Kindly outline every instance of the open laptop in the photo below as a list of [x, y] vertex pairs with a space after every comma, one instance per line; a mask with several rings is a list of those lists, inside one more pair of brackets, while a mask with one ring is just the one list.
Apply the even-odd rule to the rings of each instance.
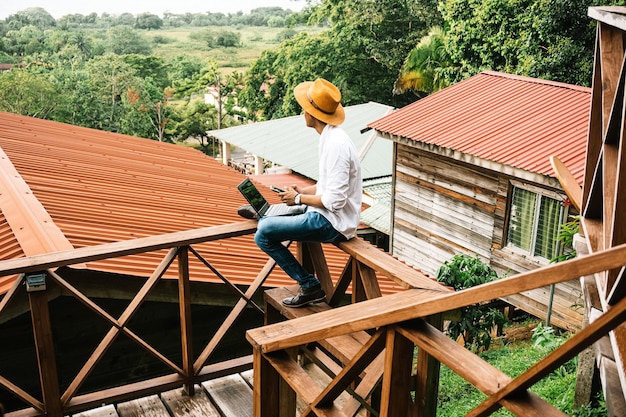
[[307, 205], [296, 205], [290, 206], [286, 204], [274, 204], [270, 205], [250, 179], [246, 178], [238, 185], [238, 189], [257, 213], [259, 217], [290, 215], [300, 214], [306, 211]]

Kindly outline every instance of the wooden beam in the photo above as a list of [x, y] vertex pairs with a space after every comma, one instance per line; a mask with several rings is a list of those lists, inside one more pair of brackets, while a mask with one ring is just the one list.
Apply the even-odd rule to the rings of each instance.
[[299, 242], [303, 249], [303, 254], [306, 255], [311, 265], [316, 278], [320, 281], [322, 288], [327, 296], [328, 298], [333, 292], [333, 284], [328, 267], [325, 256], [320, 243], [318, 242]]
[[498, 392], [493, 394], [476, 408], [476, 413], [467, 414], [473, 416], [483, 415], [482, 412], [492, 412], [499, 407], [497, 403], [520, 389], [526, 389], [546, 376], [585, 348], [598, 340], [626, 319], [626, 298], [624, 298], [590, 324], [568, 339], [560, 346], [515, 379], [501, 388]]
[[62, 402], [60, 396], [59, 380], [54, 349], [54, 344], [48, 307], [47, 295], [45, 290], [29, 292], [29, 299], [38, 364], [40, 373], [40, 380], [45, 411], [46, 415], [50, 417], [63, 417], [63, 412]]
[[[66, 403], [72, 398], [102, 357], [112, 344], [120, 332], [124, 331], [128, 334], [132, 334], [129, 329], [124, 328], [130, 319], [131, 319], [150, 291], [156, 284], [175, 258], [179, 248], [173, 247], [166, 255], [126, 309], [122, 313], [117, 321], [111, 325], [112, 327], [99, 344], [70, 384], [62, 396], [62, 401]], [[147, 343], [142, 345], [151, 353], [159, 355]], [[173, 365], [168, 359], [165, 364]], [[138, 337], [133, 339], [137, 341]]]
[[[436, 359], [447, 366], [486, 395], [493, 395], [498, 389], [511, 381], [510, 377], [471, 352], [423, 320], [419, 319], [397, 327], [396, 331], [417, 345], [418, 349], [425, 350]], [[518, 397], [502, 399], [502, 403], [505, 407], [517, 415], [526, 417], [567, 416], [532, 392]]]
[[340, 242], [335, 245], [350, 255], [359, 262], [388, 277], [398, 284], [405, 288], [417, 288], [439, 290], [446, 288], [432, 278], [428, 277], [418, 270], [398, 261], [389, 254], [372, 245], [360, 238], [353, 238], [345, 242]]
[[[417, 357], [417, 367], [415, 403], [418, 417], [435, 417], [437, 414], [437, 402], [440, 373], [440, 362], [425, 349], [418, 348]], [[441, 332], [443, 325], [443, 314], [439, 314], [425, 319], [428, 323]]]
[[341, 371], [321, 393], [312, 404], [315, 407], [319, 406], [324, 407], [332, 403], [342, 392], [346, 390], [347, 386], [355, 380], [363, 371], [382, 351], [385, 345], [385, 330], [379, 330], [365, 343], [361, 349], [352, 359], [349, 363], [345, 365]]
[[394, 326], [385, 329], [386, 333], [386, 339], [384, 369], [382, 385], [380, 417], [405, 416], [409, 414], [406, 412], [412, 408], [410, 390], [411, 385], [410, 382], [413, 357], [413, 343], [406, 339], [403, 335], [396, 332]]
[[366, 299], [370, 299], [377, 298], [382, 296], [381, 292], [376, 275], [375, 270], [364, 264], [358, 263], [358, 269], [360, 278], [365, 294]]
[[347, 290], [350, 285], [354, 280], [354, 271], [356, 267], [357, 261], [350, 257], [347, 262], [342, 273], [337, 281], [336, 285], [331, 296], [327, 295], [327, 304], [333, 307], [335, 307], [339, 305], [345, 295]]
[[183, 391], [188, 395], [193, 396], [195, 387], [192, 377], [194, 373], [193, 365], [194, 361], [193, 350], [192, 323], [191, 301], [188, 252], [188, 247], [181, 247], [178, 253], [178, 274], [179, 302], [179, 317], [181, 329], [181, 351], [182, 367], [186, 381], [183, 387]]
[[[277, 416], [285, 416], [285, 410], [280, 410], [280, 393], [278, 389], [280, 382], [280, 377], [277, 370], [264, 356], [259, 349], [255, 349], [253, 353], [253, 364], [254, 374], [252, 378], [252, 414], [254, 417]], [[291, 411], [295, 411], [295, 402], [289, 407]]]
[[231, 310], [227, 317], [198, 357], [194, 365], [195, 372], [198, 372], [208, 360], [210, 356], [215, 350], [219, 343], [230, 329], [250, 302], [252, 297], [264, 283], [276, 264], [271, 257], [266, 263], [253, 282]]

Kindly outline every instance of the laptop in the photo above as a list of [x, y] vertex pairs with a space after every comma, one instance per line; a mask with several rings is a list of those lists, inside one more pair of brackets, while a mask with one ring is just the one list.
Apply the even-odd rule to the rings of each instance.
[[296, 205], [290, 206], [286, 204], [269, 204], [254, 184], [249, 178], [245, 178], [238, 186], [238, 189], [257, 213], [259, 217], [294, 215], [303, 213], [307, 210], [307, 205]]

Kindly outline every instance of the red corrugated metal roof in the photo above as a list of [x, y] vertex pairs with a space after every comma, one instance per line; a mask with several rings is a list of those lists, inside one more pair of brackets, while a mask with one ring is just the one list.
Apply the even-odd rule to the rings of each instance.
[[590, 107], [591, 89], [567, 84], [488, 71], [479, 74], [428, 96], [368, 125], [378, 131], [393, 137], [431, 144], [529, 171], [550, 176], [555, 176], [548, 158], [553, 155], [559, 157], [581, 185], [583, 180]]
[[[3, 244], [0, 248], [0, 259], [7, 259], [55, 250], [60, 244], [75, 248], [231, 223], [241, 221], [236, 209], [246, 202], [235, 187], [245, 176], [192, 148], [0, 112], [0, 151], [6, 155], [0, 163], [0, 173], [16, 191], [9, 195], [4, 189], [0, 194], [0, 234]], [[238, 284], [250, 284], [267, 260], [250, 235], [201, 245], [195, 248], [224, 275]], [[164, 254], [149, 253], [90, 263], [89, 268], [137, 276], [149, 276]], [[329, 245], [329, 264], [333, 276], [338, 277], [347, 257], [344, 253]], [[196, 262], [190, 266], [192, 279], [203, 281], [219, 281], [211, 271]], [[278, 267], [267, 283], [271, 287], [294, 283]], [[271, 202], [279, 202], [278, 196], [260, 184], [261, 190]], [[0, 279], [0, 294], [6, 292], [11, 280]], [[385, 282], [383, 292], [395, 291], [397, 287]], [[58, 242], [48, 247], [38, 242]], [[167, 277], [176, 277], [176, 270], [172, 269]]]

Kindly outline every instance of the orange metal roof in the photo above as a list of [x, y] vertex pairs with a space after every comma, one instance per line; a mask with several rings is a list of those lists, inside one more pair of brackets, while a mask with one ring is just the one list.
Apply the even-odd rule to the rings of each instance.
[[[246, 202], [235, 187], [245, 176], [192, 148], [0, 112], [0, 183], [4, 187], [0, 194], [0, 259], [9, 259], [70, 248], [75, 248], [224, 224], [241, 221], [236, 209]], [[224, 275], [236, 283], [250, 284], [267, 260], [250, 235], [201, 245], [195, 248]], [[90, 263], [88, 268], [137, 276], [148, 276], [160, 261], [162, 254], [150, 253]], [[338, 276], [346, 260], [346, 254], [329, 245], [327, 257], [333, 276]], [[190, 266], [193, 280], [218, 281], [212, 272], [196, 262]], [[266, 285], [277, 286], [294, 283], [278, 267]], [[278, 202], [277, 195], [258, 184], [270, 202]], [[0, 294], [6, 292], [12, 280], [0, 278]], [[383, 292], [395, 291], [396, 287], [390, 283], [384, 283]], [[177, 277], [174, 268], [167, 276]]]
[[460, 152], [543, 175], [554, 176], [549, 158], [554, 155], [559, 157], [581, 185], [583, 180], [590, 107], [591, 89], [573, 85], [489, 71], [486, 71], [432, 94], [372, 123], [368, 126], [395, 139], [409, 140]]

